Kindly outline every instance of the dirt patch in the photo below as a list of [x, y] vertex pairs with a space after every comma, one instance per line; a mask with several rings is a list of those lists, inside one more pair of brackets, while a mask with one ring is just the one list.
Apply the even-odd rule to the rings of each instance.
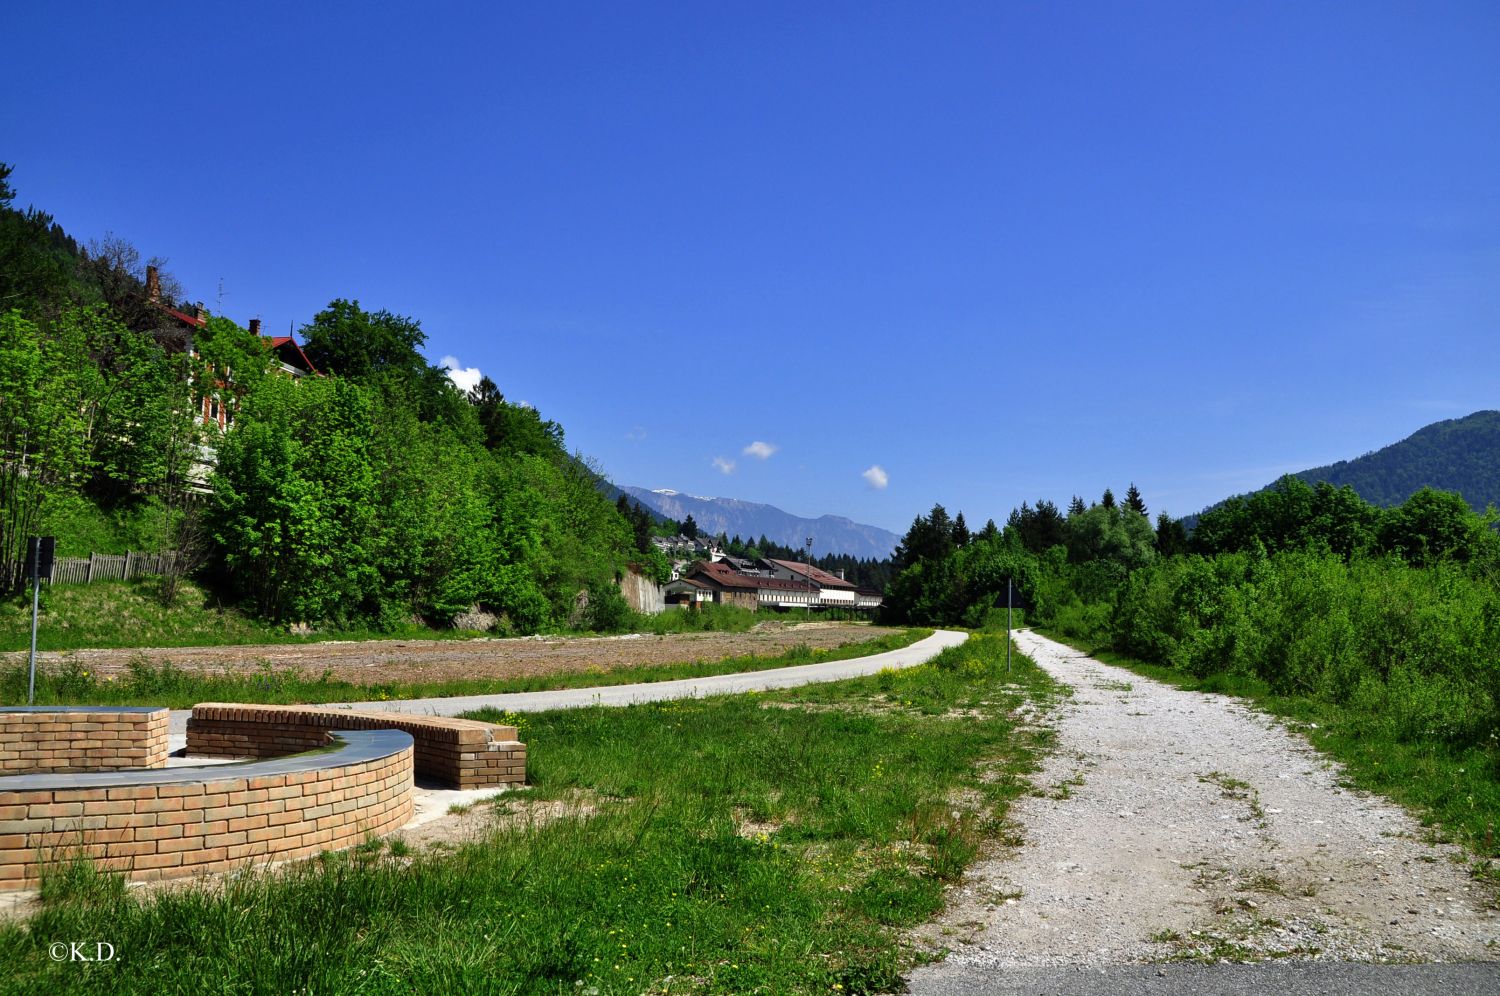
[[694, 633], [587, 638], [563, 637], [437, 641], [371, 641], [191, 648], [86, 650], [40, 654], [38, 659], [53, 666], [70, 657], [100, 677], [124, 673], [132, 660], [141, 658], [158, 665], [167, 661], [180, 668], [212, 672], [254, 673], [265, 667], [296, 670], [313, 679], [327, 672], [332, 679], [364, 684], [391, 682], [438, 682], [463, 679], [498, 680], [577, 672], [604, 674], [619, 668], [719, 660], [737, 655], [777, 656], [803, 644], [812, 649], [830, 649], [899, 631], [857, 623], [816, 623], [790, 624], [776, 623], [747, 633]]
[[518, 793], [507, 793], [469, 805], [417, 826], [396, 831], [386, 837], [387, 843], [400, 840], [413, 851], [453, 849], [479, 840], [499, 830], [522, 827], [540, 827], [564, 818], [588, 817], [597, 812], [604, 801], [594, 793], [583, 790], [571, 790], [561, 798], [545, 800], [529, 798]]
[[986, 977], [1001, 967], [1032, 965], [1106, 965], [1170, 960], [1247, 961], [1289, 957], [1378, 962], [1494, 960], [1500, 951], [1500, 921], [1491, 889], [1469, 878], [1462, 851], [1430, 843], [1412, 816], [1383, 798], [1345, 788], [1338, 767], [1284, 725], [1227, 697], [1187, 692], [1113, 668], [1028, 632], [1017, 642], [1040, 666], [1078, 692], [1051, 717], [1059, 744], [1036, 779], [1036, 793], [1018, 800], [1011, 813], [1023, 840], [971, 868], [939, 922], [917, 930], [917, 941], [952, 951], [943, 963], [920, 969], [910, 978], [913, 993], [940, 992], [957, 980]]

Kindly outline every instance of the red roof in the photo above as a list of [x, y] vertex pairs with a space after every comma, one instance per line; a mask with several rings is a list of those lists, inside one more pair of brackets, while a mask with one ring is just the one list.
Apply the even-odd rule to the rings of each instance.
[[743, 575], [722, 564], [716, 563], [700, 563], [693, 571], [694, 575], [702, 576], [722, 587], [736, 588], [750, 590], [779, 590], [812, 591], [812, 586], [803, 583], [776, 578]]
[[[313, 374], [320, 373], [308, 358], [302, 349], [291, 336], [266, 336], [262, 338], [268, 341], [273, 351], [280, 351], [284, 347], [289, 347], [294, 353], [296, 358], [301, 359], [301, 368]], [[287, 364], [295, 367], [299, 364]]]
[[202, 327], [206, 324], [206, 320], [195, 316], [191, 316], [183, 312], [170, 308], [164, 308], [165, 312], [185, 324], [195, 327]]
[[857, 587], [854, 584], [813, 566], [798, 562], [772, 559], [771, 562], [787, 570], [804, 576], [817, 586], [825, 588], [837, 588], [853, 590]]

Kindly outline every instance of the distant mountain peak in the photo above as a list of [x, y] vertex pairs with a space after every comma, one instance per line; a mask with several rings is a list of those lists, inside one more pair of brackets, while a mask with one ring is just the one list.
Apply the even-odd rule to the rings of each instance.
[[899, 536], [883, 528], [859, 523], [842, 516], [828, 515], [812, 518], [798, 516], [771, 505], [731, 498], [688, 495], [671, 488], [647, 489], [620, 485], [619, 490], [641, 502], [644, 506], [662, 516], [681, 521], [691, 514], [702, 532], [738, 536], [747, 541], [757, 540], [763, 535], [776, 543], [801, 549], [809, 536], [814, 537], [813, 555], [846, 554], [862, 558], [884, 559], [890, 556], [900, 540]]

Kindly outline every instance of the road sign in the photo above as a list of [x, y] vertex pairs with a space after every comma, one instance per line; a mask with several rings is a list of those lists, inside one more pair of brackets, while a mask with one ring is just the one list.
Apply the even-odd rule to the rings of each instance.
[[55, 556], [56, 537], [29, 537], [25, 568], [27, 581], [36, 578], [50, 581], [52, 578]]

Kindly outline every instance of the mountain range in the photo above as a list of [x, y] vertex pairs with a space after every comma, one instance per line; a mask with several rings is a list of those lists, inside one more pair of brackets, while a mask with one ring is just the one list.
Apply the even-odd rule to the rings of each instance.
[[651, 490], [622, 485], [619, 490], [660, 515], [680, 521], [691, 515], [701, 532], [754, 540], [763, 535], [776, 543], [802, 549], [810, 536], [813, 540], [813, 555], [846, 554], [861, 558], [883, 559], [889, 557], [900, 540], [898, 535], [879, 527], [857, 523], [847, 518], [831, 515], [809, 518], [794, 515], [774, 506], [730, 498], [693, 496], [670, 489]]

